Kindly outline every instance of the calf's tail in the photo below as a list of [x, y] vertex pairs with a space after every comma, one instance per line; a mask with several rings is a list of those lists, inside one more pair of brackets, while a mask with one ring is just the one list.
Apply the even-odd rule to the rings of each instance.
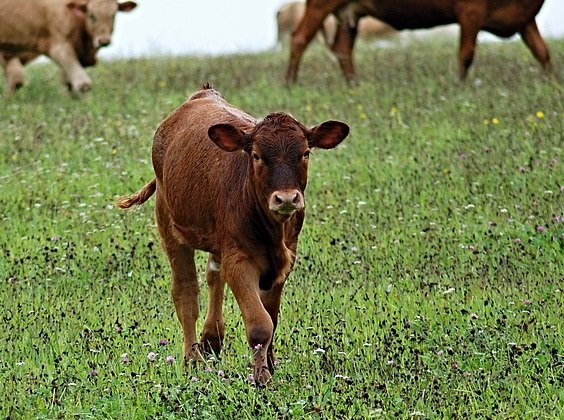
[[119, 208], [124, 209], [130, 208], [134, 205], [141, 205], [146, 201], [152, 196], [156, 189], [156, 178], [145, 185], [141, 190], [134, 194], [128, 197], [121, 197], [116, 200], [116, 204]]

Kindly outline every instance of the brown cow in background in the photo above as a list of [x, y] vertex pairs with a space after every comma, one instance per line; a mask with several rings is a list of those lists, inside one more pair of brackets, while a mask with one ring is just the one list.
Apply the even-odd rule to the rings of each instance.
[[[284, 4], [278, 9], [276, 17], [277, 19], [277, 26], [278, 42], [281, 46], [290, 40], [292, 34], [297, 28], [305, 13], [306, 5], [304, 1], [294, 1]], [[358, 23], [358, 37], [361, 39], [370, 40], [389, 37], [397, 34], [397, 31], [387, 24], [369, 16], [360, 19]], [[337, 18], [330, 13], [324, 20], [320, 30], [322, 38], [326, 45], [330, 47], [334, 41], [337, 30], [338, 24]]]
[[[222, 309], [225, 283], [231, 288], [241, 310], [249, 346], [254, 354], [254, 380], [261, 385], [270, 379], [274, 366], [273, 337], [277, 324], [282, 288], [295, 260], [298, 238], [304, 218], [304, 192], [306, 187], [309, 155], [312, 148], [332, 149], [348, 135], [348, 125], [337, 121], [328, 121], [309, 129], [286, 113], [273, 113], [260, 121], [229, 104], [212, 87], [204, 86], [164, 120], [155, 132], [152, 155], [155, 178], [136, 194], [118, 201], [118, 207], [125, 208], [144, 203], [156, 190], [156, 216], [159, 232], [172, 269], [172, 293], [177, 315], [183, 327], [185, 360], [199, 360], [207, 353], [220, 353], [225, 331]], [[200, 342], [196, 338], [196, 321], [198, 317], [198, 282], [194, 260], [195, 249], [209, 252], [206, 274], [209, 291], [209, 302]]]
[[[62, 69], [66, 80], [74, 92], [82, 92], [90, 89], [91, 81], [82, 66], [94, 64], [95, 60], [95, 53], [99, 48], [110, 44], [115, 15], [118, 11], [129, 12], [137, 6], [132, 0], [119, 3], [115, 0], [0, 0], [0, 62], [7, 72], [7, 93], [16, 88], [21, 82], [22, 62], [12, 61], [19, 56], [26, 62], [40, 55], [46, 55], [55, 61]], [[86, 38], [86, 44], [82, 43]]]
[[[293, 32], [298, 26], [304, 15], [305, 9], [305, 2], [301, 1], [293, 1], [284, 4], [279, 8], [276, 15], [277, 27], [277, 41], [279, 45], [284, 45], [289, 41]], [[326, 45], [330, 45], [332, 39], [333, 39], [336, 32], [337, 24], [335, 17], [332, 15], [328, 15], [319, 29], [320, 37]]]
[[361, 17], [369, 15], [379, 19], [398, 29], [419, 29], [454, 23], [460, 24], [459, 77], [464, 79], [473, 60], [478, 32], [484, 30], [501, 37], [509, 37], [518, 33], [544, 69], [548, 71], [551, 67], [548, 49], [537, 28], [535, 18], [545, 0], [365, 0], [308, 0], [304, 17], [292, 37], [290, 56], [286, 79], [287, 83], [295, 83], [302, 54], [328, 14], [332, 13], [338, 16], [340, 21], [335, 40], [332, 48], [339, 61], [343, 73], [349, 82], [355, 80], [355, 72], [352, 60], [352, 52], [358, 29], [358, 21]]

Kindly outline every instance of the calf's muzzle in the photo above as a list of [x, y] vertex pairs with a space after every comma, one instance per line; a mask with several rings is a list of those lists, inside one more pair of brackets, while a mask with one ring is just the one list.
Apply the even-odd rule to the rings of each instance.
[[95, 47], [98, 48], [109, 46], [111, 43], [111, 38], [108, 36], [101, 36], [95, 41], [97, 41]]
[[271, 211], [281, 214], [286, 215], [290, 215], [296, 211], [304, 208], [304, 201], [303, 194], [299, 191], [295, 189], [289, 190], [282, 190], [273, 192], [270, 197], [269, 202], [269, 207]]

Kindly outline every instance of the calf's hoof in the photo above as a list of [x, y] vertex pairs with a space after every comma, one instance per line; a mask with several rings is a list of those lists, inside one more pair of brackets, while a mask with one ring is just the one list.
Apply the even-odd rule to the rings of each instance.
[[345, 79], [349, 87], [358, 87], [359, 85], [359, 81], [355, 74], [347, 74], [346, 76], [345, 74]]
[[184, 359], [184, 363], [185, 367], [196, 364], [196, 363], [205, 361], [205, 359], [199, 343], [194, 343], [189, 350], [185, 349]]
[[200, 349], [204, 357], [219, 356], [222, 346], [223, 338], [218, 336], [205, 335], [201, 337]]
[[255, 366], [253, 374], [255, 384], [259, 386], [265, 386], [272, 378], [272, 374], [267, 366], [261, 366], [257, 368], [256, 366]]

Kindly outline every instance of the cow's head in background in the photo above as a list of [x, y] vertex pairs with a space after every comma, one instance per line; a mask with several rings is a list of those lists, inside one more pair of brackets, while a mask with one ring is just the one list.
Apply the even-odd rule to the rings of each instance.
[[78, 17], [84, 19], [86, 30], [91, 37], [93, 46], [96, 49], [110, 44], [113, 30], [115, 15], [118, 11], [124, 12], [128, 12], [134, 9], [138, 4], [132, 1], [119, 2], [115, 0], [72, 0], [67, 3], [67, 8]]

